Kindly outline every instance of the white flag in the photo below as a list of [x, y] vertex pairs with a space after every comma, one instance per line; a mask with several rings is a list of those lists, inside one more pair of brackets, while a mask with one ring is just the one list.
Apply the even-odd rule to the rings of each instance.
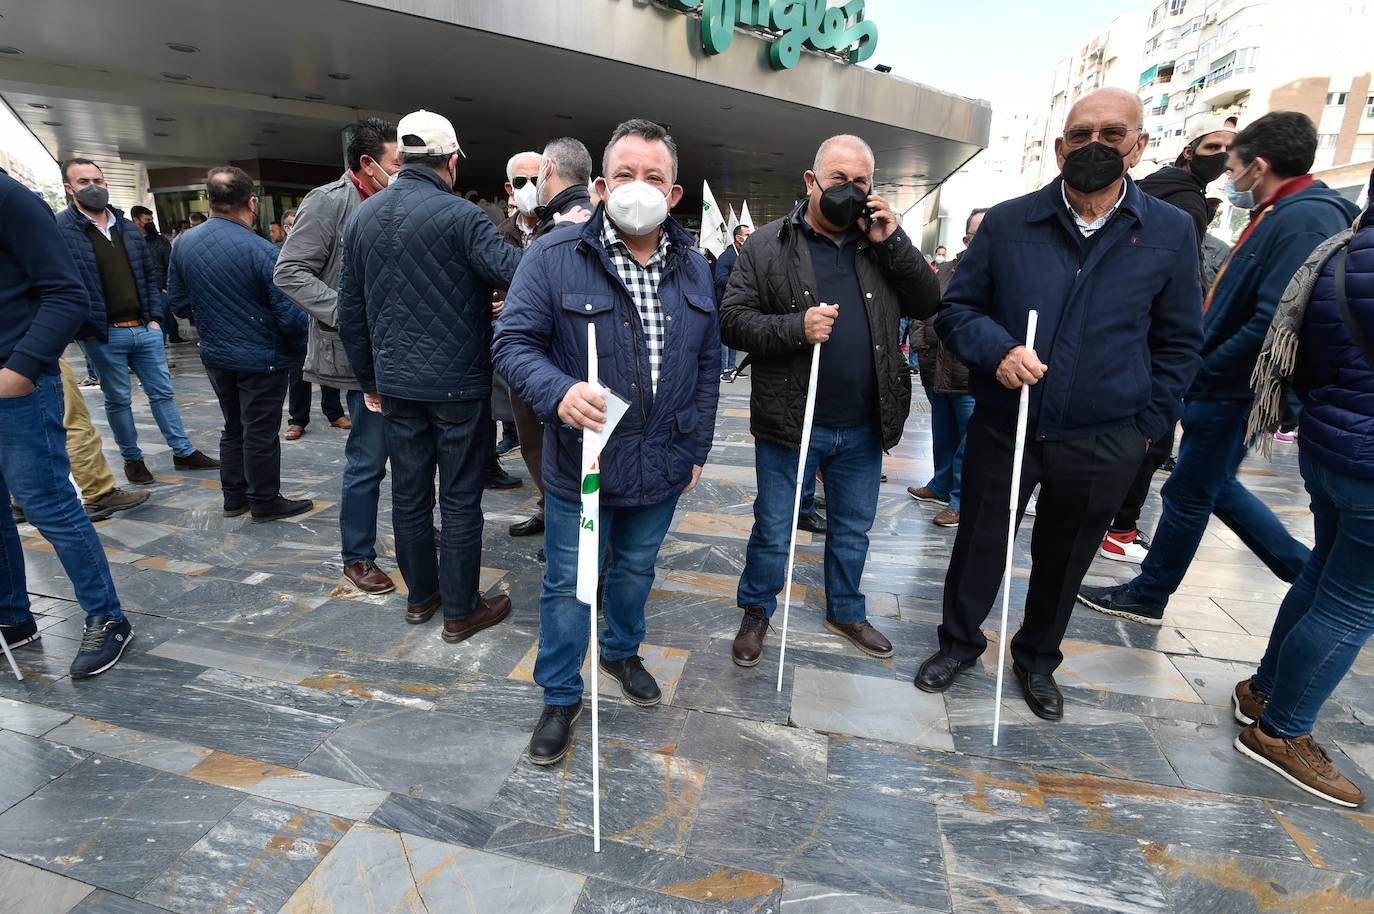
[[747, 226], [752, 234], [755, 227], [747, 205], [747, 200], [742, 205], [739, 217], [738, 224]]
[[741, 223], [736, 214], [732, 204], [729, 208], [726, 224], [726, 229], [727, 235], [733, 242], [733, 232], [736, 226]]
[[578, 600], [594, 606], [599, 574], [599, 506], [600, 474], [599, 459], [604, 445], [629, 406], [626, 401], [600, 384], [598, 373], [598, 358], [594, 325], [588, 325], [588, 385], [605, 398], [607, 418], [600, 433], [585, 428], [583, 435], [581, 487], [582, 492], [576, 595]]
[[703, 181], [703, 201], [700, 236], [699, 240], [701, 247], [718, 257], [723, 253], [728, 243], [726, 239], [726, 223], [707, 182]]

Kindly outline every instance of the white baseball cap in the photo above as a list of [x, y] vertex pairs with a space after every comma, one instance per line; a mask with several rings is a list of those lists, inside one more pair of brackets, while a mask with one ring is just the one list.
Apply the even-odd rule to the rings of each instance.
[[[466, 157], [458, 143], [454, 129], [450, 121], [441, 115], [422, 109], [403, 116], [397, 127], [397, 136], [400, 141], [399, 148], [402, 153], [417, 155], [446, 155], [456, 152]], [[404, 137], [415, 136], [421, 140], [421, 144], [406, 144]]]
[[1233, 126], [1227, 126], [1223, 118], [1213, 117], [1204, 120], [1193, 127], [1188, 134], [1188, 141], [1190, 145], [1203, 137], [1212, 133], [1223, 132], [1234, 134], [1238, 132], [1238, 128]]

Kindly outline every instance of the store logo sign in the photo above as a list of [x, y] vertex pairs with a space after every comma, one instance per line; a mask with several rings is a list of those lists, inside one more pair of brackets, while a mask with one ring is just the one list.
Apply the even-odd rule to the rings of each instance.
[[822, 51], [849, 49], [848, 62], [857, 63], [870, 57], [876, 49], [878, 29], [875, 23], [864, 19], [865, 0], [848, 0], [840, 6], [827, 7], [826, 0], [665, 0], [671, 8], [683, 11], [701, 10], [702, 46], [707, 54], [720, 54], [729, 48], [736, 25], [765, 28], [782, 33], [774, 40], [769, 52], [770, 63], [777, 70], [790, 69], [798, 63], [803, 46]]

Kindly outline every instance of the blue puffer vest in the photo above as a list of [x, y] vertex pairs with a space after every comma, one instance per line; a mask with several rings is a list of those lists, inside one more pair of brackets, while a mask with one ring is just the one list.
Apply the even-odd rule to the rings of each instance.
[[[64, 241], [73, 258], [79, 275], [91, 299], [91, 309], [88, 321], [77, 333], [77, 339], [95, 338], [104, 343], [108, 337], [105, 296], [94, 249], [85, 228], [90, 220], [72, 204], [55, 215]], [[157, 284], [154, 263], [141, 230], [125, 217], [121, 209], [110, 208], [136, 280], [144, 323], [159, 321], [163, 318], [160, 290]]]

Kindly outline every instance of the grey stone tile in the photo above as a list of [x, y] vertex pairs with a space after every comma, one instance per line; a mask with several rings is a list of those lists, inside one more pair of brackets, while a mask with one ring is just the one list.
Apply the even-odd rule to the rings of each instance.
[[20, 733], [0, 730], [0, 770], [6, 773], [0, 780], [0, 809], [5, 809], [21, 801], [66, 772], [87, 757], [86, 753]]
[[600, 853], [594, 852], [592, 841], [586, 836], [528, 822], [505, 820], [486, 844], [485, 850], [537, 862], [564, 870], [599, 877], [606, 881], [633, 886], [674, 897], [716, 905], [730, 911], [776, 914], [783, 881], [778, 877], [633, 846], [617, 841], [603, 840]]
[[1100, 834], [1026, 820], [1001, 819], [977, 812], [940, 808], [940, 836], [954, 910], [1047, 910], [1151, 912], [1168, 910], [1168, 905], [1136, 840], [1120, 836]]
[[949, 906], [937, 834], [934, 807], [917, 801], [765, 777], [721, 767], [712, 769], [688, 838], [687, 854], [722, 863], [749, 861], [752, 866], [781, 876], [936, 909]]
[[1243, 912], [1278, 911], [1325, 912], [1333, 914], [1374, 909], [1374, 880], [1364, 876], [1333, 872], [1306, 865], [1299, 865], [1229, 853], [1214, 853], [1207, 850], [1162, 844], [1148, 844], [1143, 847], [1144, 854], [1177, 912], [1207, 911]]
[[301, 769], [359, 784], [380, 788], [417, 798], [478, 810], [489, 803], [527, 744], [527, 735], [513, 728], [439, 711], [418, 711], [374, 703], [360, 709], [300, 765]]
[[543, 690], [536, 684], [502, 676], [463, 672], [462, 678], [434, 703], [436, 708], [487, 721], [506, 724], [531, 732], [543, 707]]
[[70, 911], [93, 891], [92, 886], [13, 860], [0, 857], [0, 910], [8, 914], [65, 914]]
[[98, 889], [88, 894], [85, 899], [70, 910], [67, 914], [169, 914], [165, 909], [102, 889]]
[[212, 752], [185, 775], [198, 781], [236, 789], [263, 798], [345, 819], [364, 819], [371, 815], [388, 796], [386, 791], [222, 752]]
[[708, 914], [718, 912], [721, 908], [676, 897], [637, 889], [595, 878], [588, 878], [574, 910], [574, 914]]
[[848, 914], [934, 914], [932, 909], [920, 908], [883, 898], [874, 897], [789, 879], [783, 893], [781, 914], [830, 914], [842, 910]]
[[120, 761], [99, 759], [86, 760], [42, 790], [0, 815], [0, 853], [122, 894], [134, 894], [198, 840], [243, 799], [241, 794]]
[[368, 818], [368, 824], [441, 842], [475, 848], [483, 848], [500, 824], [507, 821], [490, 815], [400, 794], [391, 794]]
[[376, 701], [414, 709], [426, 710], [438, 706], [468, 675], [459, 670], [392, 660], [382, 660], [341, 652], [333, 660], [330, 666], [316, 671], [297, 681], [305, 686], [366, 701]]
[[827, 762], [827, 740], [823, 735], [797, 727], [787, 727], [723, 715], [693, 711], [689, 713], [673, 755], [726, 766], [737, 770], [754, 771], [773, 776], [816, 782], [825, 779]]
[[766, 643], [763, 659], [759, 665], [746, 669], [735, 665], [731, 657], [731, 642], [727, 640], [713, 640], [705, 646], [692, 651], [684, 668], [674, 699], [676, 706], [777, 723], [787, 723], [795, 665], [789, 663], [785, 671], [782, 692], [776, 691], [777, 671], [777, 642]]
[[33, 736], [40, 736], [49, 730], [63, 723], [71, 717], [70, 713], [41, 706], [32, 702], [0, 698], [0, 727]]
[[98, 677], [75, 680], [65, 677], [56, 681], [35, 696], [35, 700], [49, 707], [126, 726], [133, 726], [146, 708], [159, 703], [206, 671], [206, 667], [151, 655], [143, 651], [139, 642], [140, 631], [135, 626], [134, 637], [119, 663]]
[[296, 683], [336, 666], [350, 658], [346, 652], [305, 646], [279, 639], [255, 636], [232, 631], [196, 626], [186, 633], [163, 642], [149, 652], [154, 655], [262, 679]]
[[921, 692], [908, 683], [845, 673], [800, 668], [795, 673], [790, 718], [797, 726], [821, 731], [950, 750], [954, 748], [942, 695]]
[[[1374, 874], [1374, 816], [1369, 815], [1367, 810], [1335, 810], [1271, 801], [1269, 805], [1283, 828], [1298, 846], [1308, 862], [1317, 867], [1361, 875]], [[1220, 852], [1225, 848], [1206, 846], [1206, 850]], [[1265, 856], [1251, 851], [1250, 856]]]
[[250, 914], [278, 909], [342, 838], [351, 824], [343, 820], [293, 806], [250, 797], [238, 806], [140, 892], [137, 898], [179, 911], [212, 914]]
[[1253, 674], [1254, 666], [1242, 662], [1198, 657], [1175, 656], [1171, 658], [1174, 665], [1188, 680], [1191, 687], [1207, 704], [1219, 707], [1229, 707], [1235, 684]]
[[180, 741], [148, 734], [79, 716], [75, 716], [66, 723], [49, 732], [46, 738], [52, 741], [127, 761], [172, 774], [185, 775], [214, 751]]

